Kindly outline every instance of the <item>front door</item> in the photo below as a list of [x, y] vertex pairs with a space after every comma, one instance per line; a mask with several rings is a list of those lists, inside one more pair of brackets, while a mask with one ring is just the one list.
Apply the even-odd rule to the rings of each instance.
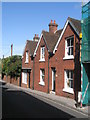
[[55, 92], [55, 73], [56, 73], [55, 69], [56, 68], [52, 69], [52, 91]]

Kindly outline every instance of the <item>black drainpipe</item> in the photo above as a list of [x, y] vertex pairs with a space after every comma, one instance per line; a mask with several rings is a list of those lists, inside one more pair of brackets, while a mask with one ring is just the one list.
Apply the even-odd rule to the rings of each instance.
[[20, 76], [19, 85], [21, 88], [22, 76], [22, 57], [21, 60], [21, 71]]
[[32, 88], [34, 91], [34, 66], [35, 62], [33, 57], [33, 84]]
[[50, 57], [48, 55], [48, 94], [49, 92], [49, 59]]

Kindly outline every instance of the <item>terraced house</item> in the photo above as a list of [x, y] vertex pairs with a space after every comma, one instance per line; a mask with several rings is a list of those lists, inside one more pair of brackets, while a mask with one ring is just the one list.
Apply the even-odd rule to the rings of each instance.
[[[35, 41], [28, 41], [26, 45], [22, 61], [22, 80], [23, 86], [26, 86], [34, 89], [37, 90], [52, 94], [54, 94], [58, 95], [72, 98], [76, 100], [78, 99], [78, 92], [82, 91], [81, 90], [80, 70], [80, 65], [79, 58], [80, 50], [79, 52], [80, 47], [80, 43], [79, 34], [81, 31], [81, 22], [78, 20], [68, 17], [68, 18], [63, 28], [58, 30], [58, 24], [56, 24], [55, 20], [50, 22], [49, 25], [49, 31], [42, 31], [40, 38], [39, 38], [36, 43]], [[31, 52], [32, 46], [33, 48], [32, 56], [29, 51], [30, 50]], [[28, 76], [28, 69], [30, 70], [30, 74]], [[33, 59], [31, 60], [30, 61], [30, 56]], [[32, 86], [27, 86], [30, 84]], [[28, 63], [26, 61], [27, 59]], [[35, 42], [35, 46], [34, 43], [34, 42]], [[28, 81], [29, 78], [29, 83]]]

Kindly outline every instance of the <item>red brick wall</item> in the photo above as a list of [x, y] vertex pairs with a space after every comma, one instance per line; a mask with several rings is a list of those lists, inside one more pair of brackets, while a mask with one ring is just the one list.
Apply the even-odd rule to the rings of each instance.
[[[30, 56], [30, 52], [28, 51], [29, 58], [29, 62], [27, 63], [25, 63], [26, 59], [26, 56], [27, 46], [26, 44], [25, 48], [22, 60], [22, 68], [28, 68], [26, 69], [31, 68], [30, 77], [30, 88], [32, 88], [33, 84], [33, 61]], [[27, 84], [23, 84], [22, 81], [22, 73], [21, 76], [21, 86], [24, 87], [29, 87], [29, 73], [27, 73]], [[22, 72], [23, 72], [23, 71], [22, 70]]]
[[49, 26], [49, 32], [53, 33], [57, 30], [57, 26], [51, 26], [53, 25]]
[[[70, 25], [68, 25], [66, 29], [58, 46], [58, 48], [55, 54], [56, 55], [54, 55], [50, 58], [49, 67], [49, 93], [52, 89], [52, 67], [55, 67], [56, 69], [56, 91], [55, 91], [57, 95], [68, 97], [76, 99], [76, 91], [79, 90], [80, 90], [80, 70], [79, 53], [79, 43], [78, 45], [79, 40], [76, 34]], [[37, 90], [45, 92], [48, 92], [48, 51], [45, 43], [43, 39], [43, 36], [41, 40], [41, 41], [37, 50], [36, 56], [35, 56], [34, 73], [34, 89]], [[67, 70], [66, 69], [75, 71], [74, 72], [74, 77], [73, 75], [74, 82], [74, 86], [75, 94], [71, 94], [63, 91], [64, 85], [64, 70]], [[66, 60], [62, 59], [65, 57], [65, 38], [68, 37], [72, 36], [73, 34], [74, 38], [74, 57], [75, 59], [70, 60]], [[32, 88], [33, 82], [33, 62], [29, 56], [29, 63], [27, 64], [25, 64], [25, 52], [24, 55], [22, 62], [22, 67], [27, 67], [32, 68], [31, 73], [30, 79], [31, 79], [30, 87]], [[45, 86], [39, 85], [40, 79], [40, 71], [41, 67], [43, 69], [45, 69]], [[40, 49], [42, 45], [45, 45], [45, 62], [41, 62], [39, 61], [40, 59]], [[22, 84], [23, 87], [28, 87], [28, 85]], [[78, 73], [78, 77], [77, 75]]]
[[[49, 91], [48, 90], [48, 53], [46, 45], [43, 39], [43, 36], [42, 38], [38, 48], [35, 58], [35, 68], [34, 72], [35, 74], [34, 79], [35, 77], [34, 82], [34, 89], [39, 90], [45, 92]], [[41, 67], [43, 69], [45, 69], [45, 86], [39, 85], [40, 79], [40, 71]], [[42, 62], [38, 61], [40, 60], [40, 50], [42, 45], [45, 45], [45, 62]]]
[[7, 82], [8, 83], [9, 83], [19, 86], [20, 79], [19, 76], [16, 80], [16, 78], [10, 78], [10, 76], [7, 76], [5, 74], [3, 80]]
[[[51, 89], [52, 81], [51, 70], [52, 72], [51, 67], [55, 67], [56, 69], [56, 94], [59, 95], [72, 98], [76, 98], [75, 97], [74, 95], [69, 93], [63, 92], [64, 84], [64, 70], [67, 69], [72, 70], [77, 69], [74, 71], [79, 71], [78, 72], [79, 74], [80, 72], [80, 62], [79, 64], [78, 59], [79, 55], [75, 51], [76, 51], [75, 46], [75, 37], [78, 42], [78, 39], [70, 25], [68, 25], [60, 42], [58, 46], [58, 48], [55, 54], [50, 60], [50, 69], [49, 67], [50, 71], [50, 76], [49, 74], [50, 80], [50, 91]], [[74, 35], [74, 54], [75, 59], [73, 60], [63, 60], [63, 59], [65, 56], [65, 38], [71, 36]], [[80, 81], [80, 77], [76, 79], [76, 77], [74, 78], [74, 82], [79, 81]], [[75, 75], [73, 76], [77, 76], [77, 72], [76, 72], [73, 74]], [[74, 66], [76, 65], [77, 67]], [[80, 84], [79, 85], [80, 87]]]

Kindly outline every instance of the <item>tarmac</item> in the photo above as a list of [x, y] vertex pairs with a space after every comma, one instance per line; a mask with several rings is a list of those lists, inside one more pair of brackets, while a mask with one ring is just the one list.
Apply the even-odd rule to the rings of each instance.
[[[90, 106], [82, 106], [82, 109], [80, 106], [76, 107], [75, 103], [76, 105], [76, 101], [73, 99], [65, 97], [60, 96], [53, 94], [52, 94], [48, 93], [50, 94], [42, 92], [41, 91], [33, 90], [29, 88], [25, 88], [21, 87], [8, 83], [5, 85], [9, 86], [14, 90], [20, 90], [27, 93], [28, 94], [35, 96], [39, 96], [45, 98], [49, 100], [51, 100], [61, 105], [63, 105], [75, 110], [79, 112], [81, 112], [89, 117], [87, 118], [90, 118]], [[1, 79], [0, 81], [2, 81]], [[3, 82], [5, 82], [4, 80]]]

